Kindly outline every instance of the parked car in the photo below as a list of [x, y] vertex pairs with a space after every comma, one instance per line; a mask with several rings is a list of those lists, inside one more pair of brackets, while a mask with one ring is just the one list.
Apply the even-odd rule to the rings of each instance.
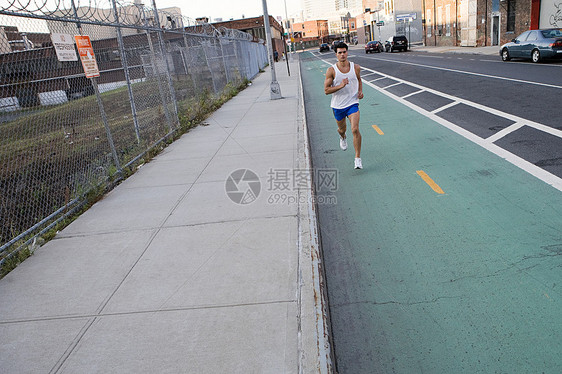
[[406, 37], [407, 36], [400, 35], [398, 36], [393, 36], [388, 39], [385, 43], [385, 51], [388, 52], [393, 52], [394, 50], [403, 51], [407, 51], [408, 47], [408, 41]]
[[319, 52], [330, 51], [330, 46], [326, 43], [322, 43], [319, 48]]
[[333, 51], [334, 49], [335, 51], [335, 46], [341, 42], [345, 42], [342, 40], [338, 40], [333, 42], [331, 47]]
[[543, 29], [541, 30], [530, 30], [523, 33], [516, 38], [500, 47], [500, 54], [503, 61], [508, 61], [514, 58], [519, 58], [530, 59], [534, 62], [537, 63], [544, 59], [551, 58], [562, 58], [562, 29]]
[[365, 46], [365, 53], [376, 52], [383, 52], [383, 46], [381, 42], [379, 41], [369, 41]]

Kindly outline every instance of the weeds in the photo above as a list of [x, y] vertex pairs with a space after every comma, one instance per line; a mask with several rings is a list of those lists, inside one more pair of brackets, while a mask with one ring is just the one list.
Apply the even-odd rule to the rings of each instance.
[[[77, 211], [65, 217], [52, 228], [43, 234], [39, 240], [40, 244], [55, 237], [58, 232], [71, 223], [118, 183], [134, 173], [137, 169], [136, 165], [147, 163], [157, 155], [169, 144], [204, 121], [208, 116], [250, 84], [248, 78], [233, 84], [229, 82], [218, 95], [213, 95], [209, 89], [205, 89], [197, 96], [182, 95], [183, 99], [178, 104], [179, 127], [163, 141], [150, 147], [144, 143], [137, 144], [130, 130], [130, 120], [122, 114], [128, 110], [127, 105], [123, 105], [123, 100], [128, 100], [126, 89], [121, 88], [101, 95], [113, 108], [113, 118], [110, 120], [117, 148], [121, 150], [120, 159], [124, 163], [140, 154], [143, 148], [145, 153], [137, 162], [120, 172], [106, 153], [107, 145], [104, 140], [103, 125], [95, 111], [88, 114], [82, 123], [64, 127], [64, 133], [74, 137], [71, 151], [67, 154], [52, 154], [53, 145], [61, 139], [60, 123], [61, 111], [68, 112], [89, 107], [94, 97], [89, 97], [31, 114], [32, 118], [21, 118], [11, 123], [2, 125], [0, 133], [7, 134], [31, 121], [46, 124], [38, 131], [27, 130], [27, 138], [12, 142], [0, 151], [0, 159], [6, 160], [13, 167], [2, 170], [0, 174], [0, 188], [24, 180], [35, 184], [38, 188], [29, 188], [32, 199], [13, 195], [10, 200], [15, 199], [16, 203], [11, 205], [21, 213], [11, 213], [16, 215], [31, 216], [29, 221], [14, 222], [6, 220], [2, 225], [2, 231], [14, 237], [25, 227], [29, 227], [53, 211], [52, 207], [63, 206], [69, 203], [71, 192], [75, 196], [82, 196], [83, 202]], [[69, 176], [69, 170], [49, 169], [50, 164], [72, 165], [78, 160], [93, 158], [100, 160], [98, 166], [89, 164], [89, 170], [102, 170], [100, 182], [91, 185], [87, 180], [83, 183], [75, 183], [72, 189], [68, 187], [76, 178]], [[37, 241], [31, 245], [23, 246], [31, 237], [26, 237], [11, 247], [18, 248], [14, 254], [0, 253], [0, 260], [6, 258], [0, 269], [0, 278], [2, 278], [33, 253], [37, 246]], [[139, 108], [139, 117], [165, 128], [167, 121], [161, 105], [154, 108]], [[28, 159], [24, 156], [35, 153], [43, 154], [46, 160]], [[101, 139], [95, 143], [82, 141], [81, 139]], [[70, 172], [81, 173], [85, 172], [77, 169]], [[37, 146], [46, 151], [37, 152]], [[12, 164], [14, 154], [18, 161]], [[5, 239], [4, 235], [0, 235], [1, 243]], [[150, 143], [154, 145], [155, 139], [151, 139]], [[53, 204], [43, 204], [49, 200]], [[9, 201], [4, 199], [2, 206]]]

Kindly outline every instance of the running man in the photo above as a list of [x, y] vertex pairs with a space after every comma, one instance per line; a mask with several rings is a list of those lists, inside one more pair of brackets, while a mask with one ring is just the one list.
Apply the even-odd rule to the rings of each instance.
[[355, 169], [362, 169], [362, 162], [360, 157], [361, 147], [361, 135], [359, 131], [359, 122], [360, 118], [359, 107], [359, 99], [363, 99], [362, 84], [360, 76], [360, 66], [352, 62], [348, 61], [348, 47], [345, 43], [341, 42], [336, 44], [334, 49], [338, 62], [327, 69], [324, 85], [325, 95], [332, 94], [331, 104], [337, 124], [340, 137], [340, 148], [345, 151], [347, 149], [346, 126], [346, 118], [349, 118], [351, 129], [353, 136], [353, 143], [355, 150]]

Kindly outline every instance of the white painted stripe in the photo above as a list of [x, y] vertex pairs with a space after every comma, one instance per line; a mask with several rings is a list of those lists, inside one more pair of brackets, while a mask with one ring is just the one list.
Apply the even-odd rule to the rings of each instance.
[[[535, 82], [511, 78], [501, 77], [486, 74], [476, 73], [453, 69], [439, 67], [428, 65], [409, 62], [404, 61], [392, 60], [392, 62], [422, 67], [433, 69], [453, 72], [458, 73], [483, 77], [495, 79], [511, 81], [515, 82], [541, 86], [562, 89], [562, 86]], [[390, 61], [384, 59], [373, 57], [373, 59], [383, 61]]]
[[485, 139], [488, 143], [493, 143], [498, 140], [507, 135], [519, 129], [525, 125], [525, 123], [519, 122], [514, 124], [513, 124], [504, 129], [501, 130], [495, 134]]
[[430, 112], [436, 114], [437, 113], [447, 109], [460, 103], [458, 101], [454, 101], [454, 102], [447, 104], [443, 106], [432, 111]]
[[425, 92], [425, 90], [421, 90], [420, 88], [420, 90], [413, 92], [404, 96], [401, 97], [404, 99], [411, 96], [418, 94], [422, 92]]
[[402, 82], [399, 82], [392, 84], [388, 86], [382, 87], [385, 89], [386, 89], [402, 84]]
[[388, 77], [383, 76], [383, 77], [378, 78], [368, 81], [371, 82], [372, 82], [387, 78]]

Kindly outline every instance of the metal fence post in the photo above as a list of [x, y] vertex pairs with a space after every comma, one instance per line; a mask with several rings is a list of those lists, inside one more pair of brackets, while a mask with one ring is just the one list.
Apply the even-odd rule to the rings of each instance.
[[219, 36], [217, 36], [218, 41], [220, 46], [223, 63], [227, 83], [229, 83], [231, 81], [228, 67], [227, 63], [225, 59], [224, 49], [222, 43], [221, 37]]
[[196, 87], [196, 83], [193, 75], [190, 68], [189, 64], [188, 64], [186, 59], [186, 55], [188, 51], [188, 43], [187, 36], [185, 31], [185, 27], [183, 21], [183, 17], [180, 17], [182, 28], [182, 34], [184, 42], [184, 51], [180, 51], [181, 56], [185, 67], [186, 73], [190, 78], [193, 84], [194, 91]]
[[122, 173], [122, 169], [120, 163], [116, 150], [111, 132], [108, 121], [107, 116], [103, 104], [97, 83], [96, 78], [91, 78], [97, 100], [98, 105], [102, 119], [106, 132], [106, 133], [111, 150], [112, 154], [118, 173]]
[[[101, 116], [104, 126], [114, 161], [117, 170], [119, 174], [122, 174], [122, 170], [118, 156], [116, 150], [107, 117], [101, 97], [97, 83], [96, 77], [92, 77], [94, 78], [90, 78], [96, 97]], [[72, 8], [76, 19], [79, 20], [74, 0], [71, 0]], [[77, 27], [81, 36], [82, 34], [82, 30], [81, 23], [77, 21]]]
[[[120, 25], [116, 26], [117, 30], [117, 36], [120, 54], [124, 72], [127, 85], [131, 108], [135, 133], [137, 139], [137, 143], [140, 144], [140, 137], [136, 106], [132, 89], [131, 84], [126, 53], [122, 34]], [[119, 18], [117, 9], [116, 0], [112, 0], [113, 9], [114, 11], [115, 21], [117, 25], [119, 24]]]
[[168, 82], [175, 112], [176, 123], [180, 123], [179, 122], [177, 103], [174, 86], [173, 87], [173, 82], [171, 76], [171, 71], [167, 52], [163, 36], [163, 32], [160, 23], [158, 12], [156, 5], [155, 0], [152, 0], [154, 14], [156, 25], [158, 29], [157, 33], [158, 37], [163, 58], [164, 58], [166, 63], [167, 73]]
[[205, 46], [206, 43], [210, 44], [211, 43], [210, 40], [206, 40], [205, 42], [201, 44], [201, 46], [203, 50], [205, 56], [205, 60], [210, 73], [211, 73], [211, 78], [213, 86], [214, 93], [217, 93], [217, 88], [214, 75], [210, 64], [207, 52]]
[[162, 86], [162, 82], [160, 80], [160, 73], [156, 63], [156, 56], [148, 23], [144, 10], [142, 7], [142, 16], [145, 22], [147, 40], [151, 54], [151, 62], [154, 75], [155, 75], [165, 115], [167, 120], [169, 132], [173, 131], [172, 121], [168, 106], [167, 99]]

